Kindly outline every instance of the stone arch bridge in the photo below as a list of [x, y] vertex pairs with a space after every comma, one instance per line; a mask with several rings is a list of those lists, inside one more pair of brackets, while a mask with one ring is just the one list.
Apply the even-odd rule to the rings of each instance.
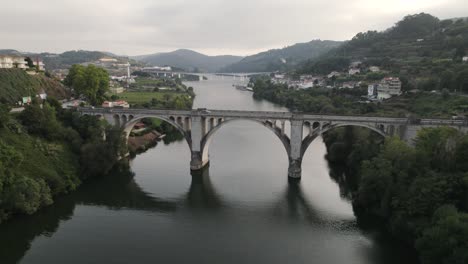
[[414, 139], [418, 130], [424, 127], [451, 126], [463, 131], [468, 132], [468, 124], [466, 120], [435, 119], [421, 119], [413, 122], [407, 118], [397, 118], [353, 116], [320, 115], [304, 113], [280, 112], [248, 111], [220, 110], [197, 109], [193, 110], [164, 110], [142, 109], [78, 108], [77, 110], [80, 114], [98, 116], [105, 119], [109, 124], [121, 127], [128, 137], [134, 125], [144, 118], [157, 118], [168, 122], [180, 131], [187, 141], [191, 151], [191, 158], [190, 169], [195, 170], [202, 169], [209, 161], [209, 146], [213, 136], [219, 128], [232, 121], [239, 120], [249, 120], [261, 124], [275, 134], [284, 146], [289, 158], [288, 176], [292, 178], [301, 178], [301, 163], [306, 150], [313, 140], [322, 134], [334, 128], [345, 126], [355, 126], [368, 128], [383, 136], [391, 136], [396, 135], [410, 143]]

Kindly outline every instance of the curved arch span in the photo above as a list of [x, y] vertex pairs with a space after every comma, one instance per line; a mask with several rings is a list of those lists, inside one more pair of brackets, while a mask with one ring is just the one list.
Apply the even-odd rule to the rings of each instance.
[[301, 152], [301, 157], [303, 157], [311, 143], [320, 135], [329, 131], [336, 128], [343, 127], [351, 126], [356, 127], [361, 127], [366, 128], [375, 132], [381, 136], [385, 138], [387, 136], [384, 131], [378, 129], [378, 128], [366, 125], [360, 124], [334, 124], [336, 125], [331, 125], [322, 130], [309, 135], [304, 138], [302, 143]]
[[168, 123], [177, 129], [184, 137], [185, 138], [190, 150], [191, 150], [192, 147], [190, 135], [183, 129], [181, 125], [179, 125], [176, 121], [171, 119], [172, 118], [167, 118], [162, 116], [152, 115], [144, 115], [142, 116], [135, 116], [125, 124], [123, 131], [124, 131], [126, 138], [127, 142], [130, 134], [135, 124], [145, 118], [152, 118], [159, 119]]
[[259, 124], [271, 131], [279, 138], [286, 150], [288, 157], [290, 156], [290, 142], [289, 138], [281, 133], [281, 129], [270, 125], [270, 123], [259, 120], [251, 119], [228, 119], [217, 125], [208, 132], [203, 138], [201, 144], [201, 151], [203, 160], [209, 160], [209, 147], [214, 134], [223, 126], [229, 123], [239, 121], [248, 121]]

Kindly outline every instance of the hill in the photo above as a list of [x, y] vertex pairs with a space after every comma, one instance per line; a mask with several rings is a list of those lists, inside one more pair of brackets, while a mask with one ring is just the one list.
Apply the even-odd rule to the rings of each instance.
[[60, 69], [69, 69], [72, 65], [97, 61], [102, 58], [114, 58], [118, 60], [118, 63], [128, 63], [128, 58], [124, 57], [120, 57], [107, 52], [78, 50], [79, 51], [68, 51], [61, 54], [40, 53], [39, 55], [43, 60], [47, 70]]
[[240, 61], [224, 68], [220, 71], [231, 72], [264, 72], [271, 71], [286, 70], [298, 65], [298, 64], [307, 60], [316, 58], [343, 43], [338, 41], [318, 40], [314, 40], [306, 43], [300, 43], [281, 49], [274, 49], [254, 55], [246, 57]]
[[21, 55], [22, 53], [16, 50], [10, 49], [0, 49], [0, 55]]
[[361, 70], [369, 66], [378, 66], [385, 72], [390, 75], [398, 76], [403, 79], [406, 90], [415, 88], [426, 90], [446, 88], [453, 90], [457, 89], [456, 83], [463, 80], [468, 64], [463, 62], [462, 58], [468, 54], [468, 19], [453, 19], [441, 20], [428, 14], [421, 13], [406, 16], [393, 27], [381, 32], [371, 31], [359, 33], [349, 41], [319, 57], [308, 61], [298, 68], [299, 73], [327, 74], [333, 71], [346, 71], [352, 61], [362, 61]]
[[[67, 51], [61, 54], [49, 53], [47, 52], [43, 53], [21, 52], [16, 50], [10, 49], [0, 49], [0, 55], [14, 55], [27, 56], [35, 60], [37, 56], [43, 61], [47, 70], [63, 69], [67, 69], [76, 64], [88, 63], [95, 62], [102, 58], [112, 58], [117, 59], [117, 63], [126, 63], [129, 61], [128, 57], [120, 56], [113, 54], [109, 52], [93, 51], [80, 50], [72, 51]], [[134, 63], [131, 61], [132, 65]]]
[[43, 90], [50, 96], [52, 96], [58, 99], [63, 99], [69, 97], [69, 92], [59, 81], [40, 74], [32, 76], [28, 74], [24, 71], [19, 69], [0, 69], [0, 103], [14, 104], [21, 100], [24, 96], [34, 96]]
[[159, 53], [148, 55], [138, 56], [132, 57], [133, 59], [147, 63], [151, 65], [158, 66], [164, 66], [166, 65], [184, 69], [188, 71], [215, 72], [228, 65], [240, 61], [243, 57], [227, 55], [217, 56], [209, 56], [190, 50], [184, 49], [180, 49], [175, 51], [166, 53]]

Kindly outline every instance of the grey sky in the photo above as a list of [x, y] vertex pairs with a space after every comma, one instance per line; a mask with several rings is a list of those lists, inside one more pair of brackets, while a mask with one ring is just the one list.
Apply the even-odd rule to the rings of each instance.
[[405, 15], [423, 12], [432, 14], [440, 18], [463, 17], [468, 16], [468, 7], [467, 0], [268, 0], [200, 0], [196, 1], [182, 0], [32, 0], [13, 1], [2, 0], [0, 7], [0, 48], [10, 48], [25, 51], [38, 51], [61, 52], [75, 49], [98, 50], [108, 51], [120, 54], [135, 55], [169, 51], [181, 48], [187, 48], [211, 55], [224, 54], [247, 55], [272, 48], [279, 48], [299, 42], [304, 42], [316, 39], [347, 40], [357, 33], [369, 29], [382, 30], [391, 26]]

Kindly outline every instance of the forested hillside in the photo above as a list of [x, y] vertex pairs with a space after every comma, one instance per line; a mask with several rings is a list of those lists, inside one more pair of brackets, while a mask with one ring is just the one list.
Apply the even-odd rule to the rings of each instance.
[[23, 98], [21, 97], [31, 96], [33, 97], [43, 90], [50, 96], [60, 99], [67, 98], [70, 94], [69, 90], [64, 87], [59, 81], [41, 74], [33, 75], [33, 76], [20, 69], [0, 69], [0, 102], [10, 104], [15, 104]]
[[93, 62], [97, 61], [102, 58], [112, 57], [118, 59], [122, 63], [127, 63], [128, 59], [119, 57], [109, 53], [97, 51], [89, 51], [79, 50], [77, 51], [68, 51], [61, 54], [48, 54], [44, 53], [39, 56], [43, 59], [45, 65], [48, 70], [57, 69], [66, 69], [70, 67], [75, 64], [79, 64], [89, 62]]
[[340, 45], [343, 42], [336, 41], [318, 40], [314, 40], [307, 43], [300, 43], [280, 49], [274, 49], [254, 55], [246, 57], [238, 62], [221, 69], [224, 72], [262, 72], [287, 70], [301, 62], [303, 62], [308, 59], [313, 59], [323, 54]]
[[190, 50], [184, 49], [180, 49], [172, 52], [161, 53], [132, 57], [139, 61], [147, 63], [151, 65], [158, 66], [166, 66], [166, 65], [183, 69], [186, 71], [205, 72], [215, 72], [228, 65], [237, 62], [243, 57], [226, 55], [222, 56], [209, 56]]
[[468, 63], [462, 63], [463, 56], [467, 56], [468, 48], [468, 19], [453, 19], [441, 20], [428, 14], [422, 13], [407, 16], [392, 27], [382, 32], [370, 31], [359, 33], [351, 40], [327, 53], [316, 60], [309, 60], [297, 69], [299, 73], [327, 74], [333, 71], [339, 71], [346, 70], [352, 61], [363, 61], [362, 67], [377, 66], [390, 74], [398, 76], [403, 80], [405, 90], [417, 88], [426, 90], [431, 89], [441, 89], [446, 88], [450, 90], [463, 89], [468, 90]]

